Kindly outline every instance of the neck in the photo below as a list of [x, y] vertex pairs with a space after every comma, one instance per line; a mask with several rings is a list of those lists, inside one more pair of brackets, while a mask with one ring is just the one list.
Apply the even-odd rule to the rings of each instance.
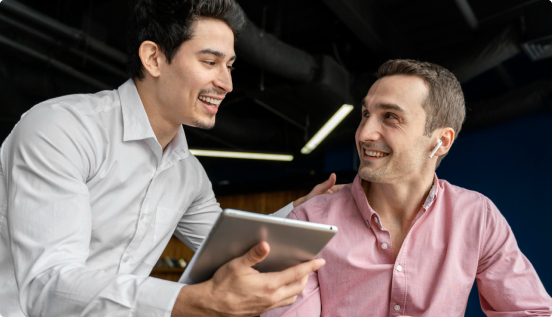
[[181, 127], [181, 125], [174, 122], [169, 119], [170, 117], [163, 113], [160, 100], [157, 97], [155, 91], [155, 83], [147, 82], [151, 80], [149, 77], [142, 80], [135, 80], [136, 87], [154, 133], [158, 142], [164, 151], [169, 143], [176, 135]]
[[423, 204], [428, 195], [433, 183], [434, 177], [434, 173], [424, 173], [424, 175], [413, 180], [405, 181], [398, 183], [386, 184], [388, 183], [370, 183], [366, 181], [362, 181], [363, 188], [371, 207], [377, 212], [382, 219], [386, 219], [388, 223], [393, 223], [407, 231]]

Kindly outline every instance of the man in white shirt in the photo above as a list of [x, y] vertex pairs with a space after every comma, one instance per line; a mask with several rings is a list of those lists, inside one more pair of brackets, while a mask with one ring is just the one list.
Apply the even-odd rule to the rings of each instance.
[[[243, 13], [233, 0], [137, 0], [132, 4], [129, 37], [129, 68], [132, 78], [115, 90], [89, 95], [72, 95], [45, 101], [27, 112], [2, 145], [0, 158], [0, 316], [254, 316], [269, 309], [292, 303], [305, 286], [307, 275], [323, 265], [323, 260], [310, 261], [279, 273], [261, 274], [250, 267], [268, 255], [269, 246], [263, 242], [243, 256], [226, 264], [207, 282], [189, 286], [148, 277], [150, 272], [173, 233], [194, 250], [201, 244], [220, 211], [207, 176], [199, 161], [189, 152], [182, 124], [209, 129], [214, 125], [218, 106], [232, 87], [230, 72], [234, 59], [234, 36], [244, 23]], [[335, 181], [333, 177], [294, 205], [330, 188]], [[290, 209], [278, 211], [279, 216], [286, 216]]]

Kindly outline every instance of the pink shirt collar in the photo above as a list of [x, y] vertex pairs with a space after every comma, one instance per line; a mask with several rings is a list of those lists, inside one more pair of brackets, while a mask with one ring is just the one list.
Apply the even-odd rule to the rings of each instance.
[[[375, 216], [379, 217], [369, 204], [361, 184], [362, 180], [358, 174], [357, 175], [352, 184], [351, 192], [354, 199], [365, 221], [365, 222], [369, 223], [369, 220]], [[416, 219], [428, 210], [433, 204], [439, 192], [438, 179], [436, 174], [434, 174], [434, 181], [429, 193], [424, 203], [421, 211], [416, 218]]]

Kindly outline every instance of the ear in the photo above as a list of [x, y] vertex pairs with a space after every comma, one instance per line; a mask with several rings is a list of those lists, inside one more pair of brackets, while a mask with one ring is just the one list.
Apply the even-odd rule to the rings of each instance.
[[[442, 144], [435, 154], [434, 157], [438, 157], [447, 153], [450, 149], [453, 143], [455, 135], [455, 132], [452, 128], [449, 127], [445, 128], [437, 129], [436, 133], [437, 137], [435, 140], [435, 145], [432, 146], [436, 145], [438, 140], [442, 140]], [[432, 147], [430, 151], [432, 151], [434, 147]]]
[[164, 58], [164, 55], [157, 44], [151, 41], [143, 41], [139, 48], [139, 55], [143, 66], [148, 73], [153, 77], [159, 77], [161, 73], [160, 68], [160, 64]]

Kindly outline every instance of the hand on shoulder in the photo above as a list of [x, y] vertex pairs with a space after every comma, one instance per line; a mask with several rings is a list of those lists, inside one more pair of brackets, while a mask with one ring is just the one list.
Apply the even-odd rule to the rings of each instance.
[[337, 192], [344, 186], [343, 184], [339, 185], [335, 185], [336, 181], [336, 177], [335, 173], [332, 173], [328, 180], [315, 186], [311, 192], [305, 196], [298, 199], [293, 202], [293, 206], [296, 207], [314, 197], [323, 194], [331, 194]]

